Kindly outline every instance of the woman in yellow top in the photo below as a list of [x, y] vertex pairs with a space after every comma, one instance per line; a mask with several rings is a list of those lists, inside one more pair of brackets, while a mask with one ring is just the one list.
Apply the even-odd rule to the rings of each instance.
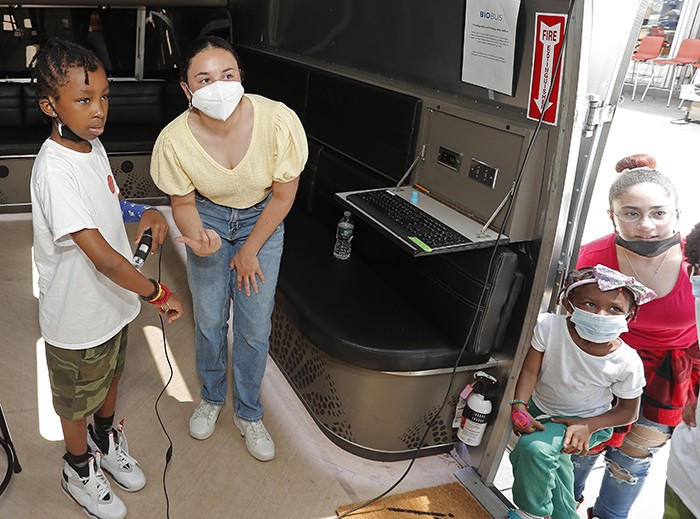
[[298, 187], [298, 177], [306, 162], [308, 149], [304, 130], [297, 116], [286, 105], [256, 95], [244, 94], [237, 54], [229, 43], [218, 37], [205, 37], [193, 41], [184, 53], [181, 71], [181, 86], [190, 103], [190, 108], [170, 123], [159, 135], [152, 154], [151, 173], [155, 184], [170, 197], [175, 222], [182, 235], [176, 240], [187, 245], [188, 279], [193, 298], [196, 340], [196, 362], [202, 382], [201, 400], [189, 422], [190, 435], [198, 439], [206, 439], [211, 435], [227, 394], [228, 345], [227, 339], [231, 300], [234, 306], [232, 359], [234, 386], [234, 423], [245, 438], [247, 449], [257, 460], [268, 461], [274, 457], [274, 444], [262, 422], [263, 410], [259, 398], [269, 345], [272, 313], [283, 242], [283, 220], [291, 208]]

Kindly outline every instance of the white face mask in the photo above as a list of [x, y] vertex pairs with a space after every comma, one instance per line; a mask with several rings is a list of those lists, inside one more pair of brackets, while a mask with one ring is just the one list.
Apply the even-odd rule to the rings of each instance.
[[695, 276], [690, 276], [690, 280], [692, 285], [692, 293], [695, 298], [700, 299], [700, 275], [693, 275]]
[[620, 334], [628, 331], [627, 319], [625, 315], [602, 315], [596, 314], [574, 307], [571, 317], [571, 322], [574, 324], [576, 331], [580, 337], [591, 342], [601, 344], [609, 342], [619, 337]]
[[191, 105], [212, 118], [224, 121], [231, 115], [238, 105], [244, 93], [243, 85], [238, 81], [226, 81], [220, 80], [208, 85], [193, 92], [188, 88], [192, 94]]

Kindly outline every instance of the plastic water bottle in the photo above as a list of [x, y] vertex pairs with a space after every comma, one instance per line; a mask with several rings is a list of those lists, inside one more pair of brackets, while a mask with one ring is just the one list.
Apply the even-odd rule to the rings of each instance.
[[349, 258], [351, 254], [351, 241], [353, 236], [354, 224], [352, 220], [350, 211], [345, 211], [337, 226], [336, 239], [333, 252], [335, 258], [345, 260]]

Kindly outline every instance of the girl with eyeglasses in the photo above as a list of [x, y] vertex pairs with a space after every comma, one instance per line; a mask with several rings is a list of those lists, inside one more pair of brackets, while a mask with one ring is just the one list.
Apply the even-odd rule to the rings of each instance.
[[611, 519], [626, 518], [647, 477], [653, 456], [668, 440], [674, 427], [682, 422], [682, 411], [686, 404], [695, 398], [694, 382], [697, 378], [698, 341], [693, 299], [686, 262], [683, 255], [684, 244], [678, 231], [679, 216], [677, 192], [671, 181], [650, 166], [623, 170], [609, 189], [609, 213], [614, 232], [585, 245], [580, 250], [577, 266], [602, 264], [633, 277], [656, 293], [659, 297], [643, 307], [621, 338], [638, 352], [644, 365], [646, 382], [639, 419], [629, 427], [617, 429], [613, 437], [600, 449], [592, 454], [572, 457], [575, 469], [574, 495], [582, 503], [585, 481], [601, 451], [605, 452], [606, 470], [598, 497], [593, 507], [588, 509], [588, 518]]

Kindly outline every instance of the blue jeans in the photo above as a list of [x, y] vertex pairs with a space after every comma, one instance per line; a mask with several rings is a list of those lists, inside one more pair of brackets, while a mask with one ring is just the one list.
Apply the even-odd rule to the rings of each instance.
[[263, 409], [259, 399], [261, 385], [265, 370], [271, 330], [271, 321], [283, 244], [284, 228], [282, 223], [271, 235], [259, 252], [257, 257], [266, 282], [258, 282], [259, 292], [246, 297], [245, 290], [238, 291], [236, 284], [236, 273], [229, 268], [230, 260], [240, 249], [248, 237], [267, 203], [267, 199], [247, 209], [235, 209], [219, 205], [196, 193], [196, 205], [205, 228], [211, 228], [221, 236], [222, 246], [214, 255], [200, 258], [187, 248], [188, 281], [192, 295], [195, 326], [196, 364], [203, 383], [201, 393], [202, 399], [213, 404], [224, 405], [227, 393], [228, 345], [228, 323], [231, 301], [234, 305], [232, 354], [234, 410], [242, 420], [253, 421], [262, 419]]
[[[649, 472], [654, 453], [658, 451], [662, 445], [644, 449], [651, 455], [643, 458], [635, 458], [623, 453], [619, 448], [607, 446], [604, 452], [606, 465], [605, 472], [599, 493], [593, 509], [593, 516], [602, 519], [626, 519], [632, 506], [642, 489]], [[584, 456], [572, 456], [572, 461], [574, 465], [574, 496], [578, 501], [582, 498], [586, 480], [597, 459], [600, 454]], [[665, 434], [671, 434], [672, 427], [656, 423], [640, 417], [636, 423], [643, 426], [651, 427]], [[620, 478], [619, 473], [625, 474], [625, 480]]]

